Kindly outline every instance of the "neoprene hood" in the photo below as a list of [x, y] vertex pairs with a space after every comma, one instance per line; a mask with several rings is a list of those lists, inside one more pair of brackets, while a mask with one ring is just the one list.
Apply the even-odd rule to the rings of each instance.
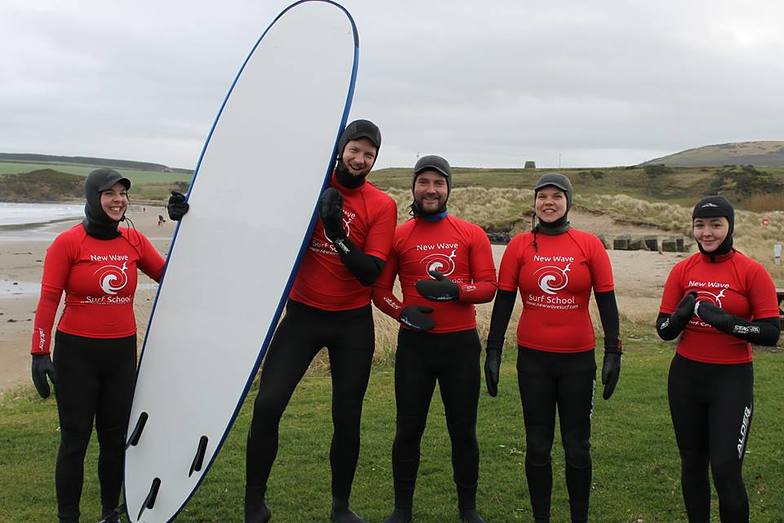
[[447, 160], [442, 157], [435, 155], [427, 155], [420, 158], [415, 164], [413, 174], [413, 181], [415, 182], [418, 175], [427, 170], [432, 170], [440, 174], [446, 178], [448, 188], [451, 192], [451, 167]]
[[722, 196], [716, 195], [705, 197], [696, 204], [693, 210], [692, 217], [692, 221], [696, 218], [708, 218], [725, 217], [728, 221], [728, 232], [726, 237], [722, 243], [717, 247], [715, 251], [708, 253], [704, 251], [701, 244], [697, 242], [698, 248], [703, 254], [710, 255], [712, 260], [717, 255], [727, 254], [731, 251], [733, 243], [734, 221], [734, 209], [730, 202]]
[[347, 125], [341, 135], [338, 142], [338, 158], [341, 158], [346, 145], [350, 141], [365, 138], [371, 141], [377, 147], [376, 156], [381, 147], [381, 134], [379, 129], [372, 121], [361, 119], [352, 122]]
[[573, 188], [569, 178], [562, 174], [558, 173], [547, 173], [542, 175], [536, 183], [533, 190], [535, 195], [541, 189], [547, 186], [553, 186], [563, 191], [567, 198], [567, 211], [571, 208], [573, 197]]
[[112, 188], [116, 183], [120, 183], [128, 190], [131, 185], [131, 181], [112, 168], [100, 168], [90, 172], [85, 181], [85, 196], [86, 200], [84, 226], [87, 232], [92, 236], [103, 239], [110, 239], [119, 235], [117, 228], [118, 223], [107, 216], [101, 206], [101, 193]]

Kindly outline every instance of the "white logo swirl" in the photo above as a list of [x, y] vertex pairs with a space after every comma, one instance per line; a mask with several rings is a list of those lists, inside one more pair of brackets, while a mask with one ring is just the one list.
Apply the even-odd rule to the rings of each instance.
[[710, 292], [701, 290], [697, 291], [697, 301], [706, 301], [711, 303], [715, 305], [720, 308], [722, 308], [721, 298], [725, 297], [726, 288], [723, 288], [719, 294], [714, 294]]
[[99, 274], [99, 284], [102, 290], [107, 294], [114, 295], [124, 288], [127, 283], [127, 262], [124, 262], [121, 268], [115, 265], [106, 265], [96, 270], [94, 274]]
[[438, 253], [431, 254], [423, 258], [421, 261], [425, 266], [425, 272], [432, 280], [433, 276], [429, 272], [433, 270], [439, 272], [445, 276], [449, 276], [454, 272], [455, 268], [454, 258], [456, 257], [456, 249], [453, 249], [449, 255]]
[[559, 291], [565, 288], [568, 284], [568, 277], [567, 273], [570, 271], [571, 262], [563, 269], [556, 266], [545, 266], [535, 271], [535, 275], [542, 273], [539, 277], [538, 284], [541, 290], [548, 294], [554, 295]]

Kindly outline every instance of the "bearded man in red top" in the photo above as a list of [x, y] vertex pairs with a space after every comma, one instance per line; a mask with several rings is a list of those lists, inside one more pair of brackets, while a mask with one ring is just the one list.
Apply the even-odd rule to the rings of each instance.
[[[476, 436], [476, 423], [480, 378], [480, 341], [477, 335], [474, 304], [492, 301], [496, 288], [495, 270], [489, 239], [480, 227], [447, 214], [446, 205], [451, 185], [451, 170], [447, 161], [439, 156], [424, 156], [414, 167], [412, 219], [397, 227], [389, 260], [372, 293], [375, 305], [401, 323], [395, 362], [395, 391], [397, 410], [397, 427], [392, 454], [395, 497], [395, 508], [386, 523], [406, 523], [412, 520], [412, 502], [420, 455], [420, 445], [435, 384], [439, 384], [452, 446], [452, 458], [461, 520], [475, 523], [484, 522], [476, 510], [479, 452]], [[395, 277], [399, 278], [403, 296], [402, 303], [392, 292]]]
[[347, 125], [338, 142], [338, 163], [329, 185], [320, 199], [318, 220], [290, 292], [285, 314], [270, 344], [261, 375], [247, 444], [246, 471], [245, 520], [250, 523], [268, 522], [271, 514], [265, 499], [268, 478], [278, 450], [279, 422], [291, 396], [315, 355], [324, 347], [328, 348], [333, 389], [332, 408], [334, 430], [330, 455], [333, 501], [330, 519], [340, 523], [353, 523], [363, 521], [349, 509], [349, 498], [359, 453], [362, 404], [368, 382], [374, 349], [374, 326], [370, 302], [371, 286], [380, 274], [387, 259], [397, 218], [396, 206], [392, 199], [366, 180], [382, 143], [378, 126], [367, 120], [357, 120]]

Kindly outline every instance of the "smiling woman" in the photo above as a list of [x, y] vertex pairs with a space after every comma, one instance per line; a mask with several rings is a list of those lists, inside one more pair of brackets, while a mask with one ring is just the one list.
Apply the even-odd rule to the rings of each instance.
[[780, 335], [779, 315], [774, 284], [769, 274], [759, 263], [732, 248], [735, 212], [730, 202], [721, 196], [707, 196], [695, 205], [692, 215], [692, 227], [700, 251], [674, 266], [665, 284], [656, 330], [663, 340], [679, 338], [675, 355], [670, 366], [668, 392], [672, 422], [681, 459], [681, 480], [684, 502], [689, 521], [708, 521], [710, 512], [710, 487], [708, 469], [712, 470], [722, 521], [749, 521], [749, 501], [742, 475], [742, 466], [752, 418], [754, 378], [752, 344], [775, 345]]
[[[32, 378], [38, 392], [44, 399], [50, 395], [49, 379], [55, 385], [60, 427], [60, 441], [55, 476], [59, 521], [78, 521], [83, 475], [83, 462], [94, 424], [96, 428], [100, 447], [98, 468], [103, 514], [108, 515], [117, 506], [123, 471], [124, 436], [130, 409], [136, 366], [136, 325], [133, 308], [138, 268], [158, 282], [162, 276], [164, 260], [146, 237], [132, 228], [119, 229], [119, 223], [125, 219], [131, 182], [113, 169], [101, 168], [90, 173], [85, 182], [85, 220], [58, 235], [47, 251], [32, 339]], [[57, 309], [64, 291], [66, 307], [60, 319], [55, 337], [54, 361], [50, 358], [51, 333]]]

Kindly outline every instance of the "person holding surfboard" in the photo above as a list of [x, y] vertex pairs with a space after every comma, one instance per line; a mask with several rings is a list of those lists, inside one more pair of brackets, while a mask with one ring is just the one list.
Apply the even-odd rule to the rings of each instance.
[[668, 393], [671, 416], [681, 460], [681, 485], [688, 521], [710, 521], [711, 488], [708, 473], [710, 467], [718, 496], [721, 522], [749, 522], [749, 501], [742, 475], [742, 467], [753, 416], [753, 383], [752, 344], [775, 346], [780, 334], [779, 315], [774, 283], [764, 266], [733, 249], [734, 209], [723, 196], [707, 196], [695, 205], [692, 216], [693, 233], [700, 251], [674, 266], [665, 284], [657, 324], [657, 332], [663, 340], [679, 339], [669, 372]]
[[[126, 219], [130, 181], [113, 169], [103, 168], [90, 172], [85, 181], [85, 218], [81, 223], [61, 233], [48, 248], [44, 262], [40, 297], [36, 311], [32, 342], [32, 378], [38, 392], [44, 399], [50, 395], [49, 379], [55, 386], [60, 428], [60, 443], [57, 456], [55, 478], [59, 521], [75, 522], [79, 521], [84, 459], [94, 422], [99, 444], [98, 472], [103, 516], [109, 516], [117, 506], [122, 483], [125, 440], [136, 372], [136, 326], [133, 305], [138, 269], [159, 282], [164, 269], [164, 260], [146, 237], [134, 228], [119, 228], [119, 223]], [[65, 292], [65, 307], [58, 324], [54, 340], [54, 361], [50, 358], [51, 332], [62, 292]]]
[[330, 454], [332, 477], [332, 499], [331, 520], [342, 523], [363, 521], [349, 507], [349, 499], [359, 453], [362, 404], [368, 382], [374, 349], [374, 326], [370, 302], [371, 286], [380, 274], [388, 255], [397, 218], [396, 205], [392, 199], [365, 179], [374, 165], [381, 143], [381, 135], [377, 125], [367, 120], [357, 120], [346, 126], [339, 139], [337, 164], [331, 179], [319, 202], [319, 217], [290, 292], [285, 314], [270, 344], [262, 370], [247, 442], [245, 507], [245, 521], [255, 523], [269, 521], [271, 514], [265, 500], [268, 478], [277, 453], [280, 420], [293, 392], [316, 354], [324, 347], [328, 348], [333, 387], [332, 408], [334, 431]]
[[[447, 159], [430, 154], [419, 159], [414, 167], [412, 185], [413, 202], [410, 207], [413, 218], [397, 227], [389, 260], [373, 291], [373, 301], [381, 310], [401, 323], [395, 361], [396, 432], [392, 450], [395, 508], [385, 523], [407, 523], [413, 520], [413, 497], [420, 457], [420, 446], [435, 385], [439, 383], [452, 449], [452, 461], [457, 493], [459, 514], [462, 520], [473, 523], [484, 522], [475, 507], [479, 464], [479, 449], [476, 434], [477, 410], [481, 377], [480, 362], [481, 344], [476, 329], [475, 304], [492, 301], [496, 289], [496, 275], [490, 242], [482, 228], [449, 214], [446, 209], [451, 187], [451, 169]], [[395, 277], [400, 279], [403, 296], [402, 303], [392, 292]]]
[[604, 359], [601, 373], [604, 400], [611, 398], [619, 379], [621, 360], [621, 343], [619, 337], [619, 319], [610, 260], [604, 247], [596, 236], [571, 228], [567, 216], [574, 199], [571, 181], [560, 173], [546, 173], [538, 180], [534, 188], [535, 225], [531, 231], [516, 235], [506, 247], [499, 270], [499, 286], [493, 308], [487, 342], [485, 370], [488, 393], [497, 396], [502, 347], [518, 290], [523, 300], [523, 311], [517, 327], [517, 372], [526, 436], [525, 468], [534, 519], [538, 523], [549, 522], [552, 484], [551, 450], [554, 437], [556, 407], [559, 415], [561, 436], [566, 458], [565, 471], [572, 523], [588, 521], [592, 471], [590, 436], [596, 372], [594, 330], [588, 307], [592, 289], [596, 300], [604, 333]]

